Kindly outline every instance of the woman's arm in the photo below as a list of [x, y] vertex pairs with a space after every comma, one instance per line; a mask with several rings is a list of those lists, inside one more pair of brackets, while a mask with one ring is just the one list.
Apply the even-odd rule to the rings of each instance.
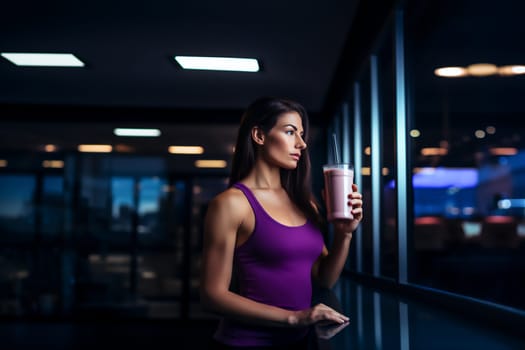
[[211, 201], [205, 218], [204, 231], [203, 263], [201, 274], [201, 301], [208, 310], [227, 316], [254, 323], [270, 325], [287, 326], [296, 326], [309, 325], [321, 320], [327, 320], [340, 323], [348, 319], [336, 311], [322, 304], [306, 310], [296, 311], [288, 310], [257, 302], [239, 295], [230, 291], [229, 287], [232, 275], [233, 258], [237, 233], [247, 212], [242, 196], [232, 191], [227, 191]]
[[349, 197], [349, 205], [352, 205], [353, 220], [336, 220], [333, 222], [334, 232], [334, 236], [330, 251], [325, 246], [322, 253], [314, 265], [312, 272], [313, 278], [318, 282], [320, 286], [327, 288], [332, 288], [338, 280], [347, 259], [353, 233], [357, 228], [362, 218], [362, 195], [357, 190], [357, 186], [353, 183], [353, 192]]

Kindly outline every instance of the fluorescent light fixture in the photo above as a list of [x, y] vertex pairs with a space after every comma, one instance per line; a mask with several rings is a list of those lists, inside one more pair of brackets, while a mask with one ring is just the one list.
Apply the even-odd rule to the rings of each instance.
[[483, 77], [498, 74], [502, 76], [512, 76], [516, 75], [525, 74], [525, 65], [509, 65], [498, 67], [496, 65], [488, 63], [479, 63], [475, 64], [472, 64], [466, 67], [467, 68], [457, 66], [449, 67], [444, 67], [438, 68], [434, 70], [434, 75], [442, 77], [464, 77], [468, 76]]
[[228, 163], [224, 160], [196, 160], [194, 164], [198, 168], [226, 168], [227, 164]]
[[45, 168], [64, 168], [64, 161], [60, 160], [45, 160], [42, 162], [42, 166]]
[[115, 151], [121, 153], [131, 153], [135, 151], [136, 150], [132, 147], [128, 145], [124, 144], [116, 144], [114, 148]]
[[172, 154], [200, 154], [204, 153], [204, 148], [200, 146], [171, 146], [168, 148], [168, 152]]
[[517, 154], [518, 153], [518, 149], [513, 147], [494, 147], [489, 149], [489, 153], [492, 155], [499, 156], [512, 156]]
[[93, 144], [82, 144], [78, 146], [78, 151], [82, 152], [91, 153], [109, 153], [113, 150], [111, 145]]
[[514, 74], [525, 74], [525, 66], [521, 65], [516, 65], [511, 68]]
[[521, 74], [525, 74], [525, 65], [509, 65], [505, 66], [502, 66], [498, 68], [498, 72], [500, 75], [507, 76], [517, 75]]
[[496, 65], [488, 63], [478, 63], [476, 64], [472, 64], [467, 67], [467, 71], [470, 75], [478, 77], [483, 77], [493, 75], [497, 73], [498, 73], [498, 68]]
[[57, 151], [57, 146], [53, 144], [46, 144], [44, 147], [44, 151], [47, 152], [53, 152]]
[[445, 155], [449, 152], [448, 151], [446, 148], [436, 147], [429, 147], [427, 148], [422, 148], [421, 150], [421, 154], [424, 156], [430, 156]]
[[183, 69], [204, 70], [232, 71], [247, 72], [259, 72], [259, 65], [257, 59], [247, 58], [214, 57], [192, 56], [175, 56], [175, 60], [180, 64]]
[[158, 129], [154, 129], [148, 128], [150, 129], [140, 128], [115, 128], [113, 133], [117, 136], [122, 136], [143, 137], [158, 137], [161, 135], [161, 131]]
[[458, 67], [454, 66], [455, 67], [446, 67], [438, 68], [434, 70], [434, 74], [437, 76], [444, 77], [463, 77], [468, 75], [468, 73], [466, 69], [462, 67]]
[[86, 65], [72, 54], [44, 53], [1, 53], [1, 57], [2, 56], [14, 64], [18, 66], [36, 66], [59, 67], [83, 67]]

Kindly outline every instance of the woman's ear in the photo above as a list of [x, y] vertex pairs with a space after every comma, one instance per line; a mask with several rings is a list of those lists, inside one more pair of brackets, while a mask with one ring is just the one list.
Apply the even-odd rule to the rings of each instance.
[[256, 144], [261, 145], [261, 146], [264, 145], [265, 137], [263, 130], [260, 127], [256, 126], [252, 128], [251, 133], [252, 138]]

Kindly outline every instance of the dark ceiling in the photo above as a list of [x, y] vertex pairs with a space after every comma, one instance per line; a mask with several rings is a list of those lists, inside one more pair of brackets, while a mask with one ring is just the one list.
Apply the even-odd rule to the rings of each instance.
[[[86, 63], [86, 68], [53, 68], [17, 67], [0, 57], [0, 103], [72, 106], [224, 110], [240, 110], [259, 95], [285, 96], [300, 101], [314, 114], [322, 109], [353, 19], [358, 0], [299, 1], [295, 0], [254, 2], [250, 1], [136, 1], [21, 1], [4, 4], [0, 13], [0, 52], [15, 52], [73, 53]], [[258, 58], [263, 69], [257, 73], [242, 73], [199, 71], [185, 71], [172, 59], [176, 55], [239, 57]]]

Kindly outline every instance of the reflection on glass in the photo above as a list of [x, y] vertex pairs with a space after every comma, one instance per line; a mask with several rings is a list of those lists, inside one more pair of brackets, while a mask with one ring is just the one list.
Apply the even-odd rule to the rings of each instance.
[[132, 228], [132, 216], [135, 208], [134, 197], [134, 180], [130, 177], [113, 177], [111, 181], [112, 217], [112, 231], [118, 231], [131, 232]]
[[356, 316], [357, 324], [357, 342], [359, 349], [360, 347], [361, 349], [364, 344], [364, 326], [363, 303], [363, 289], [361, 286], [357, 286], [355, 291], [356, 299], [356, 308], [357, 318]]
[[[436, 1], [443, 16], [433, 17], [437, 20], [422, 33], [421, 28], [427, 24], [425, 18], [433, 15], [435, 9], [407, 6], [406, 11], [406, 47], [409, 77], [407, 84], [413, 93], [410, 102], [415, 125], [420, 132], [420, 137], [412, 140], [411, 167], [415, 172], [413, 185], [414, 201], [413, 241], [415, 250], [409, 253], [414, 256], [413, 267], [415, 271], [410, 282], [486, 300], [525, 310], [524, 283], [516, 283], [525, 272], [525, 261], [522, 257], [525, 240], [518, 234], [518, 227], [525, 219], [525, 210], [518, 200], [525, 198], [525, 120], [519, 117], [523, 112], [523, 76], [513, 75], [509, 68], [501, 65], [521, 64], [522, 54], [514, 44], [520, 35], [512, 29], [523, 20], [519, 14], [523, 7], [510, 0], [501, 0], [497, 6], [480, 6], [474, 1]], [[434, 69], [450, 65], [466, 67], [469, 75], [454, 79], [434, 75]], [[473, 37], [464, 31], [466, 22], [480, 40], [471, 43], [466, 51], [457, 49]], [[494, 288], [485, 288], [489, 280], [499, 280]], [[428, 153], [423, 151], [438, 147], [440, 152]], [[487, 17], [491, 20], [492, 26], [486, 26]], [[500, 38], [496, 40], [484, 40], [489, 37]]]
[[34, 198], [36, 183], [36, 176], [20, 174], [18, 175], [0, 175], [0, 229], [5, 233], [9, 232], [34, 233]]
[[408, 304], [401, 302], [399, 304], [399, 313], [400, 335], [400, 350], [410, 350], [410, 340], [409, 323]]
[[64, 180], [63, 176], [46, 175], [43, 179], [41, 207], [40, 215], [41, 231], [49, 235], [58, 235], [64, 231], [64, 216], [65, 212], [64, 201]]
[[374, 292], [373, 295], [374, 322], [374, 331], [375, 349], [380, 350], [383, 348], [382, 333], [382, 326], [381, 303], [381, 297], [380, 293]]
[[139, 235], [144, 234], [154, 233], [157, 235], [162, 235], [165, 224], [163, 220], [167, 211], [168, 202], [167, 201], [167, 194], [164, 190], [167, 183], [164, 179], [155, 177], [151, 178], [144, 178], [139, 181], [138, 212], [138, 225], [137, 230]]
[[323, 339], [325, 340], [330, 339], [336, 335], [340, 332], [345, 328], [350, 325], [350, 322], [345, 322], [342, 324], [333, 323], [323, 324], [316, 324], [315, 327], [315, 332], [318, 338]]

